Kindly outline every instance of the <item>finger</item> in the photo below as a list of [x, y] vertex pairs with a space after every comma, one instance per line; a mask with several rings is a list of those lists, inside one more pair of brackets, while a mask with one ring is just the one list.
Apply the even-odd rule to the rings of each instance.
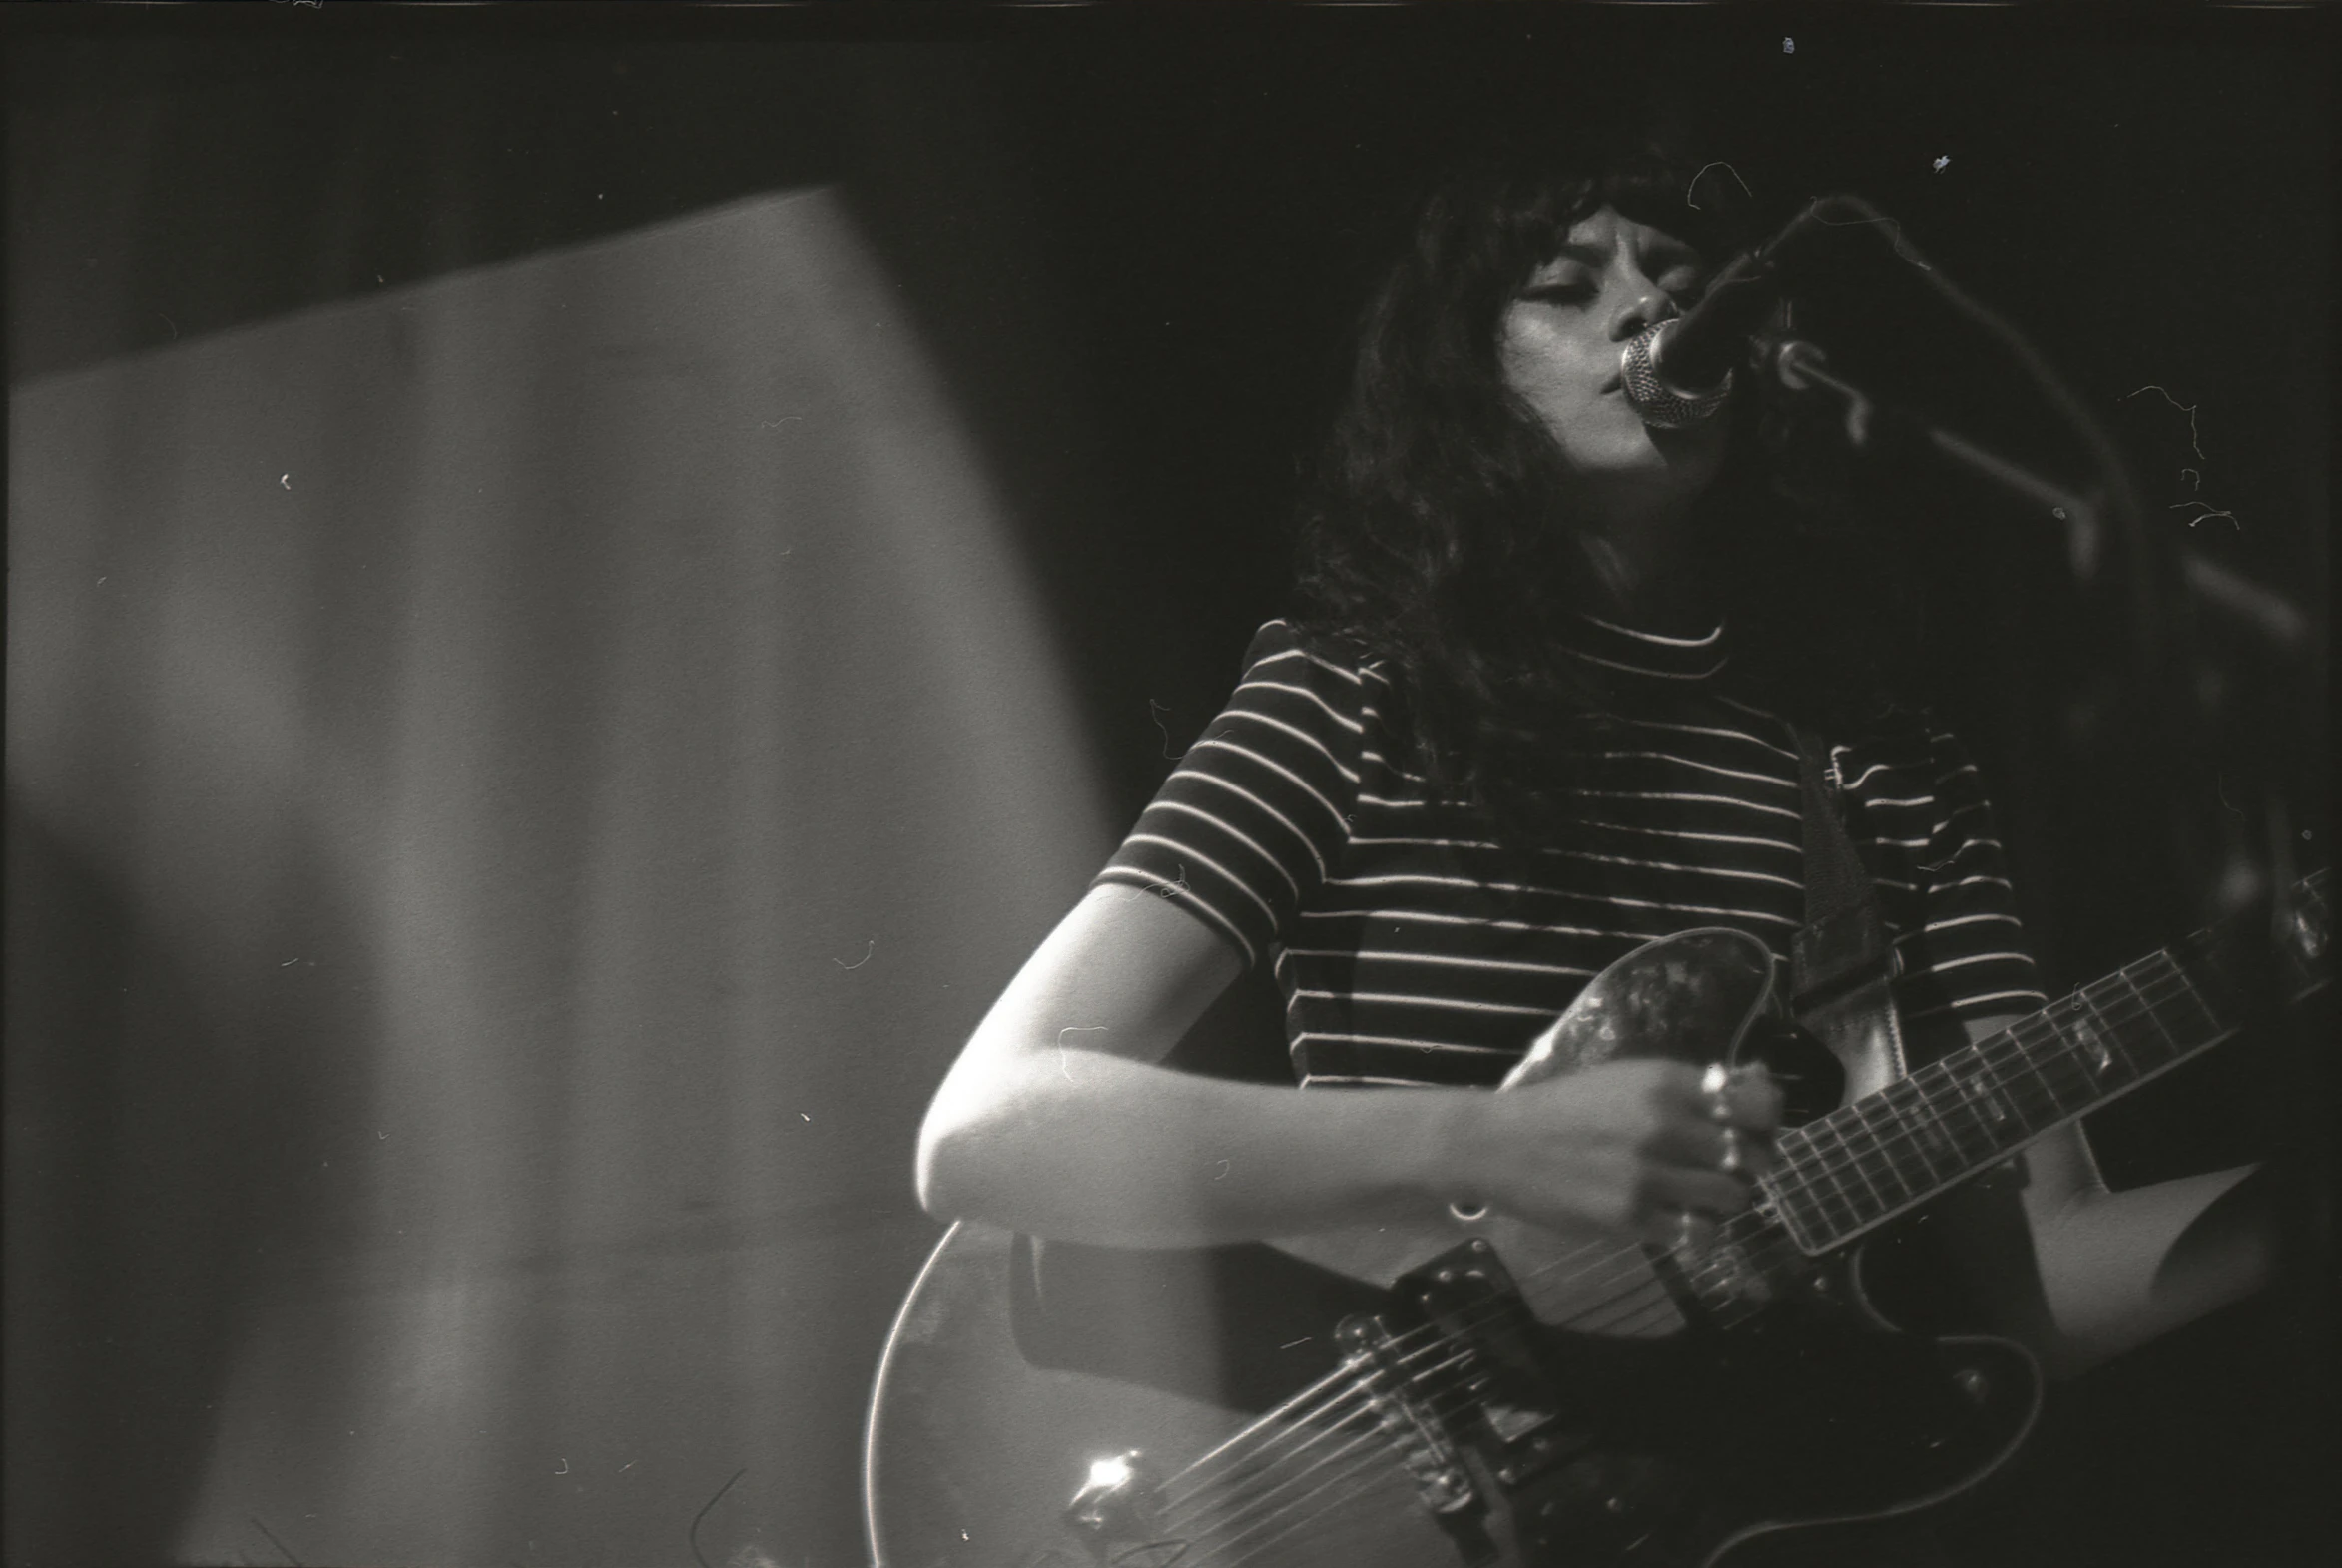
[[1639, 1229], [1641, 1239], [1653, 1246], [1680, 1255], [1697, 1256], [1711, 1250], [1719, 1237], [1719, 1225], [1713, 1217], [1689, 1210], [1675, 1210], [1654, 1214]]
[[1747, 1180], [1753, 1180], [1772, 1171], [1777, 1157], [1769, 1136], [1730, 1124], [1710, 1128], [1711, 1138], [1715, 1151], [1713, 1162], [1718, 1171]]
[[1729, 1123], [1752, 1132], [1767, 1133], [1778, 1127], [1783, 1107], [1782, 1092], [1761, 1063], [1736, 1068], [1720, 1098]]
[[[1641, 1146], [1641, 1152], [1656, 1164], [1714, 1171], [1722, 1168], [1726, 1126], [1697, 1115], [1678, 1113], [1661, 1120]], [[1755, 1135], [1743, 1134], [1741, 1138], [1744, 1156]]]
[[1751, 1131], [1734, 1125], [1679, 1115], [1661, 1122], [1641, 1146], [1642, 1154], [1659, 1164], [1712, 1171], [1750, 1182], [1774, 1169], [1778, 1159], [1769, 1134]]
[[1715, 1216], [1732, 1216], [1750, 1207], [1752, 1193], [1750, 1185], [1739, 1177], [1727, 1175], [1713, 1168], [1677, 1167], [1663, 1167], [1651, 1181], [1651, 1191], [1659, 1208], [1689, 1210]]

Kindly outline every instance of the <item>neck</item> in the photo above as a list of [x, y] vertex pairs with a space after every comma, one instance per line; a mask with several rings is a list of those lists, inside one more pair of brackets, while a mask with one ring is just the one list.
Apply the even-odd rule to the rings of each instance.
[[1589, 611], [1631, 626], [1652, 631], [1702, 630], [1714, 621], [1697, 573], [1690, 566], [1689, 538], [1691, 518], [1689, 506], [1673, 506], [1632, 516], [1603, 515], [1582, 530], [1579, 537], [1590, 571]]

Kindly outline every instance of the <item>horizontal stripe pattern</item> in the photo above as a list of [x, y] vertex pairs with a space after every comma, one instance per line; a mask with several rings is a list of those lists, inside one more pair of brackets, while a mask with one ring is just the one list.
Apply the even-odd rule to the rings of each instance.
[[[1703, 924], [1740, 928], [1767, 943], [1786, 983], [1790, 935], [1802, 917], [1803, 871], [1795, 739], [1779, 718], [1714, 690], [1730, 660], [1724, 635], [1666, 639], [1588, 620], [1576, 651], [1627, 670], [1620, 723], [1594, 756], [1569, 843], [1499, 845], [1482, 815], [1432, 796], [1380, 715], [1392, 707], [1382, 672], [1303, 641], [1282, 621], [1261, 628], [1231, 701], [1187, 753], [1097, 880], [1147, 888], [1196, 914], [1255, 963], [1269, 963], [1283, 995], [1295, 1070], [1304, 1083], [1491, 1084], [1595, 973], [1649, 939]], [[1833, 748], [1832, 767], [1845, 785], [1851, 828], [1903, 960], [1898, 999], [1910, 1022], [2028, 1011], [2042, 1003], [1977, 773], [1953, 736], [1921, 724]]]

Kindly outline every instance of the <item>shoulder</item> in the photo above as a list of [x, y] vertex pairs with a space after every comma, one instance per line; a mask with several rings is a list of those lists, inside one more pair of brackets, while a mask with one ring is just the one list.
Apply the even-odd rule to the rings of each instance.
[[1354, 738], [1361, 734], [1365, 718], [1385, 684], [1381, 671], [1362, 646], [1276, 620], [1263, 624], [1248, 647], [1241, 676], [1229, 704], [1229, 712], [1259, 712], [1281, 716], [1317, 733], [1329, 726]]
[[1301, 682], [1355, 689], [1382, 678], [1380, 666], [1362, 643], [1342, 635], [1300, 627], [1282, 617], [1265, 623], [1255, 633], [1244, 657], [1244, 674], [1247, 681], [1257, 674], [1286, 677]]
[[1852, 797], [1865, 801], [1887, 797], [1936, 796], [1947, 787], [1973, 786], [1976, 771], [1961, 740], [1938, 714], [1925, 707], [1898, 706], [1871, 717], [1844, 740], [1827, 748], [1841, 787]]

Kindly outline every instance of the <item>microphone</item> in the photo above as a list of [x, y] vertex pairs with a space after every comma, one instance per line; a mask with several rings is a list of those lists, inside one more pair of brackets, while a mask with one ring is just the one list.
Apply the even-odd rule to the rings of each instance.
[[1787, 253], [1801, 246], [1809, 234], [1824, 225], [1816, 201], [1755, 252], [1743, 252], [1714, 276], [1701, 300], [1688, 313], [1652, 325], [1623, 346], [1621, 361], [1622, 385], [1628, 401], [1648, 426], [1673, 429], [1700, 423], [1721, 411], [1732, 389], [1732, 367], [1779, 300], [1785, 288], [1783, 268]]

